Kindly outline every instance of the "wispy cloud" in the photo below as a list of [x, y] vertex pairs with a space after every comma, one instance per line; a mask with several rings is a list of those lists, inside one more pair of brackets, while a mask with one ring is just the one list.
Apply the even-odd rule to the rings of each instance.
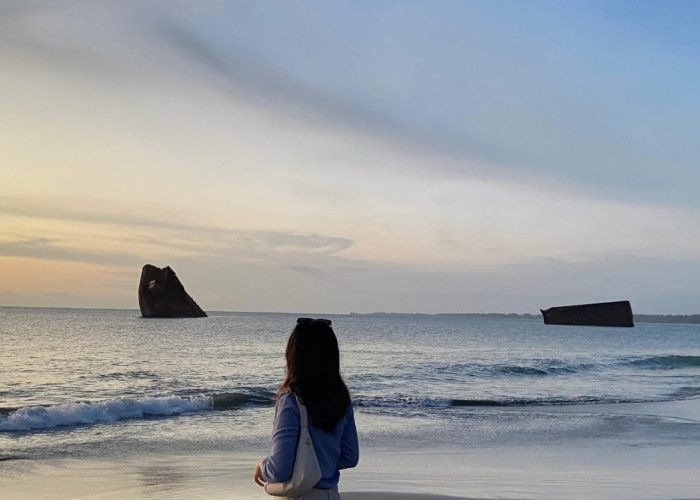
[[[332, 254], [351, 248], [352, 240], [342, 237], [300, 233], [291, 231], [238, 230], [227, 228], [178, 223], [170, 219], [177, 217], [177, 211], [172, 214], [164, 213], [160, 219], [130, 214], [128, 209], [100, 212], [95, 210], [66, 207], [66, 201], [50, 202], [25, 199], [0, 198], [0, 215], [52, 221], [89, 223], [99, 226], [121, 228], [118, 239], [129, 239], [156, 248], [170, 249], [164, 252], [169, 254], [174, 249], [198, 255], [245, 255], [249, 257], [266, 258], [286, 252], [297, 252], [315, 254]], [[139, 262], [144, 256], [101, 251], [90, 251], [66, 247], [67, 241], [60, 242], [54, 239], [38, 237], [29, 239], [0, 243], [0, 254], [57, 260], [69, 260], [118, 264]], [[126, 233], [123, 228], [131, 228]]]
[[[252, 37], [247, 41], [220, 28], [232, 19], [223, 14], [218, 20], [192, 24], [176, 16], [163, 34], [184, 56], [229, 80], [238, 89], [325, 119], [335, 125], [378, 137], [408, 151], [420, 151], [436, 159], [433, 169], [542, 185], [587, 192], [590, 196], [698, 206], [690, 190], [667, 175], [675, 170], [696, 185], [700, 180], [695, 173], [697, 150], [691, 135], [681, 130], [671, 134], [668, 128], [682, 119], [688, 103], [700, 103], [700, 94], [687, 82], [700, 78], [699, 72], [689, 68], [690, 60], [670, 60], [633, 30], [623, 45], [610, 44], [604, 52], [597, 42], [581, 36], [581, 27], [613, 36], [606, 14], [554, 8], [559, 22], [577, 28], [568, 32], [551, 29], [551, 12], [535, 13], [473, 5], [447, 4], [439, 8], [388, 4], [376, 5], [373, 28], [357, 33], [347, 20], [357, 13], [354, 8], [317, 5], [320, 14], [310, 20], [291, 7], [283, 24], [271, 21], [264, 9], [240, 9], [235, 16]], [[654, 72], [657, 86], [645, 85], [637, 76], [663, 66], [663, 75]], [[282, 51], [267, 38], [282, 32], [287, 43]], [[683, 88], [680, 100], [663, 90], [663, 84]], [[310, 43], [324, 47], [324, 51], [308, 52]], [[628, 43], [633, 43], [639, 54], [630, 54]], [[295, 31], [287, 26], [294, 22], [302, 23]], [[661, 109], [648, 100], [664, 101]], [[596, 64], [602, 65], [603, 72], [595, 72]]]
[[0, 256], [25, 257], [44, 260], [67, 261], [103, 264], [111, 266], [118, 266], [138, 263], [139, 259], [136, 255], [105, 252], [102, 248], [98, 251], [84, 250], [61, 246], [61, 241], [45, 238], [39, 238], [31, 240], [13, 241], [0, 243]]
[[[524, 12], [515, 5], [511, 11], [489, 5], [449, 3], [439, 7], [382, 3], [374, 7], [374, 16], [357, 23], [358, 7], [315, 3], [316, 16], [305, 16], [305, 7], [285, 6], [285, 16], [273, 15], [267, 7], [245, 4], [200, 10], [159, 2], [143, 5], [76, 2], [57, 6], [50, 3], [13, 4], [5, 22], [4, 42], [72, 70], [151, 83], [154, 75], [187, 81], [204, 89], [215, 89], [305, 120], [383, 141], [389, 147], [426, 156], [427, 170], [498, 179], [586, 193], [591, 196], [697, 207], [697, 146], [685, 110], [696, 107], [700, 99], [691, 82], [700, 76], [683, 53], [670, 60], [632, 29], [629, 33], [639, 54], [631, 54], [627, 46], [612, 43], [604, 53], [597, 42], [579, 34], [601, 30], [609, 38], [610, 21], [603, 12], [558, 11], [559, 22], [579, 28], [565, 32], [552, 29], [546, 8], [542, 13]], [[639, 74], [654, 73], [655, 85], [645, 85]], [[664, 85], [672, 86], [681, 92], [664, 91]], [[284, 35], [284, 47], [273, 41]], [[604, 71], [593, 72], [597, 60]], [[323, 47], [324, 51], [309, 51], [310, 46]], [[400, 168], [416, 168], [408, 162]]]

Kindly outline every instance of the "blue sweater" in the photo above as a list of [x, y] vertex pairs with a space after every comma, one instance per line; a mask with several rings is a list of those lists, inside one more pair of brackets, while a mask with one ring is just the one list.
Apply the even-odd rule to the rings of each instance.
[[[322, 478], [315, 487], [325, 489], [332, 488], [339, 483], [340, 469], [350, 468], [357, 465], [359, 458], [359, 447], [352, 406], [350, 406], [343, 418], [338, 421], [333, 431], [329, 432], [314, 426], [309, 411], [309, 429], [314, 448], [322, 474]], [[292, 475], [300, 429], [300, 416], [299, 409], [295, 396], [291, 393], [285, 393], [277, 400], [271, 452], [261, 465], [262, 477], [268, 482], [280, 482], [288, 480]]]

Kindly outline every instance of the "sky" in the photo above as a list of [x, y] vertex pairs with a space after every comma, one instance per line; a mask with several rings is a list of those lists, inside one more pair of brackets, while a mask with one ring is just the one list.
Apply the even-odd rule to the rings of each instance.
[[48, 1], [0, 0], [0, 306], [138, 308], [137, 289], [142, 265], [171, 266], [198, 304], [207, 311], [347, 312], [534, 312], [550, 306], [627, 299], [638, 314], [693, 314], [700, 310], [700, 3], [691, 1], [295, 1]]

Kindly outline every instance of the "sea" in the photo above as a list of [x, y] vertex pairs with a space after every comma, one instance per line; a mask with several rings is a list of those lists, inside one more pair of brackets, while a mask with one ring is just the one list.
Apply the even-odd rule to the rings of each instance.
[[[285, 345], [298, 315], [330, 318], [339, 341], [342, 373], [352, 395], [362, 448], [376, 468], [383, 466], [379, 456], [420, 451], [454, 451], [463, 463], [457, 470], [487, 469], [486, 459], [507, 462], [494, 477], [497, 482], [510, 466], [527, 474], [527, 462], [540, 456], [539, 478], [547, 483], [547, 470], [572, 470], [602, 462], [604, 469], [622, 449], [626, 460], [670, 450], [683, 452], [676, 465], [674, 455], [661, 468], [670, 473], [688, 463], [700, 463], [700, 416], [683, 404], [700, 399], [700, 325], [638, 324], [633, 328], [587, 327], [544, 325], [541, 319], [506, 316], [396, 314], [343, 315], [212, 312], [204, 319], [145, 319], [135, 310], [60, 309], [0, 307], [0, 485], [10, 469], [16, 475], [18, 463], [64, 459], [127, 459], [131, 457], [245, 453], [269, 450], [275, 393], [285, 373]], [[505, 491], [466, 474], [458, 489], [501, 498], [546, 498], [549, 490], [515, 483]], [[679, 489], [659, 489], [684, 498], [700, 498], [700, 483], [691, 475], [678, 477]], [[639, 498], [655, 490], [642, 480]], [[630, 485], [607, 497], [625, 499]], [[634, 467], [652, 469], [657, 466], [645, 459]], [[589, 457], [582, 466], [575, 449]]]

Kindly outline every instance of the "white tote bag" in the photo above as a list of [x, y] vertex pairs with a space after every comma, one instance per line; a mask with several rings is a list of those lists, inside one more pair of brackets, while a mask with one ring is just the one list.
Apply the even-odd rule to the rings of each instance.
[[293, 471], [290, 479], [284, 482], [266, 483], [265, 488], [266, 493], [273, 496], [284, 496], [291, 497], [300, 496], [311, 491], [322, 477], [322, 473], [312, 443], [308, 428], [308, 418], [306, 409], [297, 396], [297, 400], [300, 416], [300, 432]]

